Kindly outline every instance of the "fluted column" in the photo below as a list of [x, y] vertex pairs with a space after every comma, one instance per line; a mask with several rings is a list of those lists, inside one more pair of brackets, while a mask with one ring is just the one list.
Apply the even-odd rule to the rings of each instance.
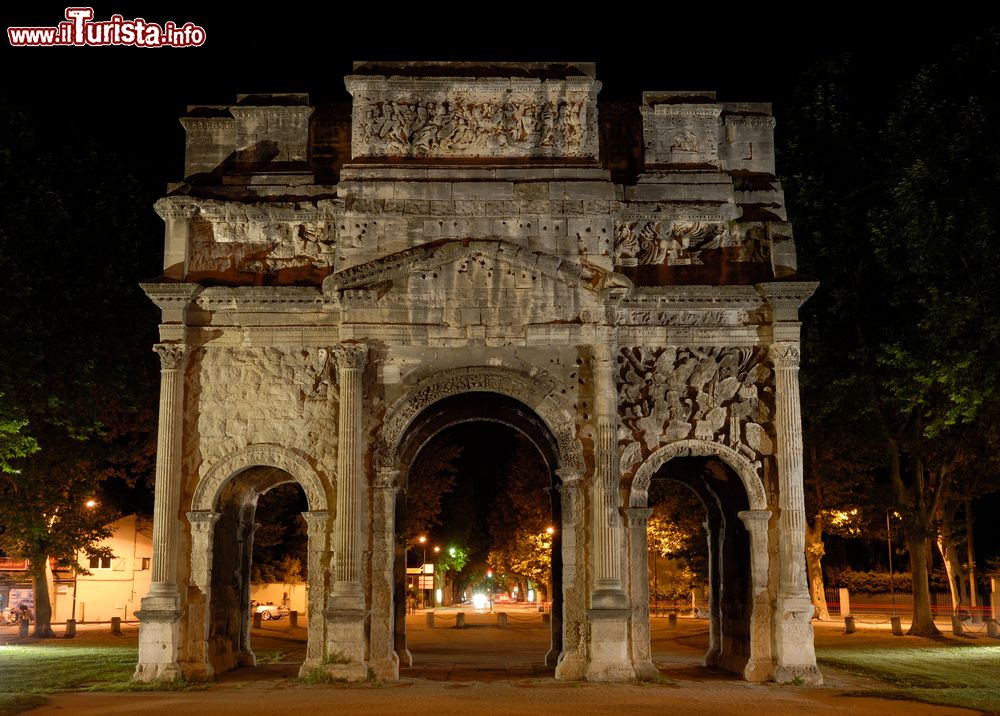
[[364, 528], [364, 517], [368, 502], [363, 470], [365, 439], [362, 427], [363, 409], [363, 374], [369, 347], [359, 343], [343, 343], [332, 348], [336, 359], [339, 390], [337, 505], [334, 531], [333, 588], [327, 606], [323, 611], [326, 623], [326, 647], [324, 669], [334, 677], [347, 680], [360, 680], [367, 678], [368, 672], [365, 656], [370, 643], [366, 638], [365, 626], [368, 615], [362, 581], [364, 565], [362, 559], [368, 543]]
[[821, 683], [822, 677], [816, 667], [811, 620], [813, 609], [809, 595], [805, 567], [805, 554], [802, 440], [798, 373], [800, 358], [800, 350], [798, 341], [779, 341], [771, 345], [770, 354], [775, 370], [775, 427], [776, 431], [779, 498], [780, 577], [775, 604], [774, 645], [776, 662], [772, 678], [780, 683], [802, 679], [808, 683]]
[[160, 357], [161, 370], [157, 454], [155, 477], [153, 534], [152, 579], [149, 596], [177, 596], [177, 528], [179, 503], [183, 397], [183, 379], [188, 350], [185, 344], [161, 343], [153, 347]]
[[781, 562], [779, 595], [785, 597], [809, 597], [805, 568], [805, 522], [801, 420], [798, 371], [800, 359], [799, 343], [781, 342], [770, 345], [770, 352], [775, 371], [775, 397], [776, 401], [775, 422], [777, 442], [777, 461], [778, 467], [781, 546]]
[[[161, 374], [156, 471], [155, 475], [152, 574], [152, 580], [149, 591], [142, 599], [140, 609], [135, 614], [140, 621], [139, 654], [134, 679], [143, 681], [175, 679], [181, 677], [179, 620], [181, 615], [181, 596], [177, 587], [178, 515], [180, 490], [184, 371], [189, 348], [181, 343], [160, 343], [153, 347], [161, 359]], [[193, 667], [195, 671], [204, 671], [204, 664], [200, 661]], [[190, 654], [197, 662], [199, 654]]]
[[595, 577], [592, 607], [620, 608], [624, 606], [625, 596], [623, 591], [620, 560], [621, 544], [618, 483], [619, 473], [617, 446], [618, 413], [617, 404], [617, 389], [614, 373], [616, 368], [614, 343], [607, 337], [595, 347], [594, 367], [596, 432], [594, 445], [595, 455], [595, 478], [593, 482], [593, 520]]
[[363, 605], [363, 590], [361, 582], [361, 554], [363, 547], [361, 536], [363, 510], [366, 503], [362, 471], [363, 464], [364, 436], [362, 431], [363, 395], [363, 372], [369, 348], [363, 344], [348, 343], [336, 345], [333, 349], [337, 364], [339, 391], [337, 507], [335, 542], [334, 597], [358, 600], [358, 609]]

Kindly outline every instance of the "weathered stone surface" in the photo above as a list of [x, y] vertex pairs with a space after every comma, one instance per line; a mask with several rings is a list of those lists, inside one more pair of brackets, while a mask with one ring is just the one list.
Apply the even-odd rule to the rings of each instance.
[[248, 637], [248, 577], [258, 496], [278, 483], [297, 482], [308, 500], [309, 639], [302, 674], [323, 668], [339, 679], [396, 678], [406, 639], [399, 627], [397, 504], [405, 498], [406, 466], [426, 437], [458, 413], [441, 407], [460, 405], [465, 419], [500, 420], [529, 435], [550, 465], [559, 524], [552, 648], [546, 657], [560, 679], [618, 680], [651, 676], [645, 522], [653, 479], [683, 480], [704, 499], [709, 546], [709, 663], [753, 680], [817, 679], [802, 556], [801, 447], [798, 384], [799, 307], [816, 285], [797, 281], [794, 241], [773, 163], [773, 122], [768, 105], [717, 102], [713, 93], [647, 93], [642, 106], [611, 113], [643, 135], [615, 136], [609, 150], [633, 154], [602, 158], [598, 129], [598, 84], [590, 65], [367, 63], [346, 79], [353, 108], [311, 108], [305, 95], [245, 96], [229, 107], [194, 108], [187, 116], [186, 180], [155, 205], [165, 224], [164, 278], [142, 286], [162, 311], [158, 349], [163, 361], [152, 590], [142, 602], [138, 679], [209, 676], [255, 659]]

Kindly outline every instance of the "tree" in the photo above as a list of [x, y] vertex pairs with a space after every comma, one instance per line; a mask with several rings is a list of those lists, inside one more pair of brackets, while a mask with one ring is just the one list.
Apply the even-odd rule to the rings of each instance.
[[407, 474], [406, 507], [403, 536], [408, 548], [414, 547], [420, 537], [433, 528], [441, 524], [442, 498], [454, 489], [462, 453], [462, 446], [448, 433], [441, 433], [430, 441], [420, 452]]
[[834, 422], [849, 427], [851, 450], [859, 445], [880, 450], [885, 459], [874, 477], [885, 476], [902, 520], [914, 581], [914, 618], [910, 634], [936, 635], [930, 608], [927, 555], [935, 534], [935, 516], [964, 456], [971, 433], [981, 430], [982, 407], [996, 401], [1000, 377], [996, 360], [1000, 347], [1000, 321], [991, 309], [992, 267], [1000, 260], [995, 197], [1000, 186], [997, 98], [992, 91], [1000, 71], [997, 33], [969, 43], [904, 85], [891, 111], [884, 116], [850, 96], [851, 62], [829, 63], [806, 88], [813, 100], [804, 102], [803, 116], [791, 124], [787, 161], [789, 202], [804, 219], [797, 222], [802, 270], [820, 277], [821, 289], [805, 310], [803, 385], [804, 414], [818, 416], [805, 426], [806, 443], [821, 441]]
[[36, 603], [35, 635], [51, 636], [49, 599], [44, 575], [50, 557], [75, 565], [76, 555], [109, 534], [105, 526], [113, 517], [109, 503], [91, 511], [84, 506], [109, 478], [129, 484], [150, 478], [155, 438], [155, 389], [158, 373], [149, 347], [155, 339], [155, 310], [138, 289], [139, 278], [156, 273], [158, 246], [137, 240], [148, 233], [141, 215], [151, 204], [109, 152], [78, 136], [61, 121], [53, 127], [51, 117], [33, 116], [0, 98], [0, 269], [6, 299], [0, 325], [5, 344], [0, 352], [0, 390], [17, 427], [4, 418], [3, 474], [0, 489], [0, 548], [10, 554], [31, 559]]

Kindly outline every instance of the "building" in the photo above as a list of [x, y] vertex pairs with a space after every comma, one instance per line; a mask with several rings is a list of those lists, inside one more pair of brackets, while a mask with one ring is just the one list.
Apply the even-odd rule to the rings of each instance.
[[166, 224], [163, 276], [143, 288], [162, 311], [158, 351], [162, 363], [152, 586], [142, 603], [138, 679], [209, 676], [255, 660], [248, 636], [249, 572], [257, 497], [278, 483], [300, 484], [309, 503], [309, 641], [304, 669], [323, 668], [341, 678], [395, 678], [408, 659], [404, 615], [405, 570], [395, 528], [397, 511], [405, 509], [407, 468], [430, 436], [458, 422], [475, 420], [508, 424], [532, 440], [552, 474], [553, 586], [551, 662], [559, 679], [621, 680], [656, 673], [650, 657], [646, 536], [648, 487], [655, 478], [683, 483], [702, 496], [710, 544], [710, 647], [704, 660], [753, 680], [817, 681], [804, 561], [798, 309], [816, 287], [796, 274], [795, 249], [773, 158], [773, 119], [766, 103], [719, 102], [712, 92], [646, 92], [641, 106], [602, 106], [592, 64], [358, 63], [346, 82], [352, 107], [312, 107], [306, 95], [241, 95], [233, 105], [192, 108], [181, 120], [187, 132], [184, 176], [155, 207]]

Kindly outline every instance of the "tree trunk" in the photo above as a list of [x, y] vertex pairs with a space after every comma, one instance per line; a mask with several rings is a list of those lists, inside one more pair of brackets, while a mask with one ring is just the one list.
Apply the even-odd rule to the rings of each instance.
[[965, 583], [963, 579], [963, 572], [954, 539], [950, 511], [946, 508], [941, 512], [941, 521], [936, 542], [944, 563], [948, 580], [953, 612], [957, 613], [960, 607], [968, 604], [968, 596]]
[[978, 602], [976, 586], [976, 566], [975, 555], [973, 523], [971, 499], [966, 498], [964, 505], [965, 519], [968, 553], [969, 595], [969, 605], [974, 608], [978, 606]]
[[31, 559], [31, 570], [33, 586], [34, 608], [35, 619], [33, 632], [33, 636], [37, 638], [51, 638], [55, 636], [51, 626], [52, 614], [46, 571], [46, 567], [48, 563], [48, 557], [44, 555]]
[[904, 530], [910, 556], [912, 577], [913, 595], [913, 618], [911, 626], [907, 634], [915, 636], [940, 636], [941, 633], [934, 622], [931, 608], [929, 582], [929, 573], [927, 561], [925, 557], [930, 541], [926, 529], [913, 526], [905, 526]]
[[830, 616], [825, 596], [825, 586], [822, 569], [821, 560], [825, 553], [825, 548], [822, 538], [822, 521], [821, 516], [817, 514], [813, 521], [806, 520], [806, 557], [807, 571], [811, 600], [815, 608], [816, 617], [822, 620], [829, 620]]

